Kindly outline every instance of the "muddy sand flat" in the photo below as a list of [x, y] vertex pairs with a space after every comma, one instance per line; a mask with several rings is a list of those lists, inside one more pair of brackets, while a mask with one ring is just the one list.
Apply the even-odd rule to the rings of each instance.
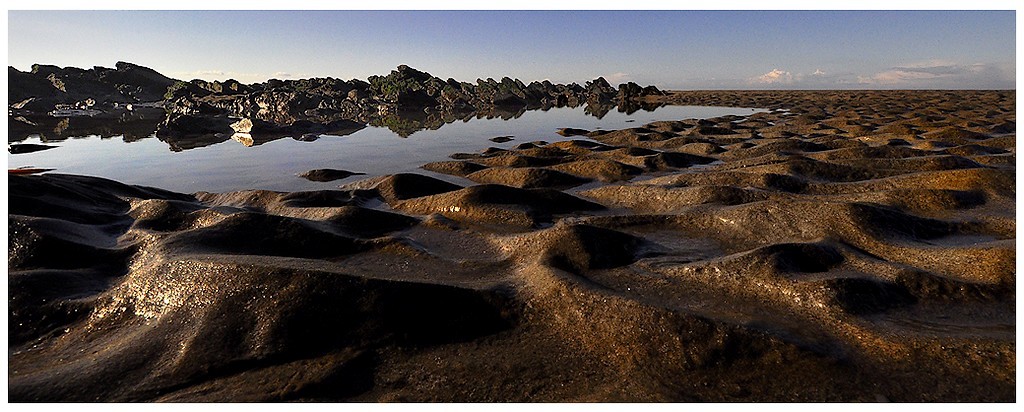
[[262, 191], [180, 194], [89, 177], [55, 174], [9, 177], [9, 401], [1015, 401], [1015, 92], [971, 91], [801, 92], [677, 92], [660, 99], [674, 103], [770, 108], [772, 112], [714, 119], [661, 122], [624, 130], [588, 132], [572, 142], [524, 143], [512, 150], [496, 149], [423, 166], [428, 171], [453, 175], [452, 184], [425, 173], [374, 177], [336, 190], [287, 193]]

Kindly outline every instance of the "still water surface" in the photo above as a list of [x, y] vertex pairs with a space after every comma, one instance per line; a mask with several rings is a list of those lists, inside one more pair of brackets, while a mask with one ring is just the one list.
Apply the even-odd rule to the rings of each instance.
[[[504, 120], [500, 118], [474, 118], [447, 124], [435, 130], [419, 130], [404, 138], [384, 127], [368, 127], [346, 136], [323, 135], [311, 142], [284, 138], [249, 147], [236, 140], [229, 139], [207, 146], [175, 151], [172, 146], [152, 136], [140, 139], [92, 135], [71, 137], [57, 141], [35, 135], [22, 139], [18, 143], [41, 143], [60, 146], [54, 149], [30, 153], [8, 155], [9, 168], [27, 166], [54, 168], [56, 172], [98, 176], [132, 184], [152, 186], [185, 193], [200, 191], [221, 192], [250, 189], [289, 191], [327, 189], [371, 176], [416, 171], [425, 163], [450, 159], [449, 155], [459, 152], [477, 152], [490, 147], [511, 148], [523, 143], [540, 140], [550, 142], [570, 140], [555, 133], [560, 128], [569, 127], [587, 129], [617, 129], [641, 126], [652, 121], [754, 114], [759, 109], [694, 106], [665, 106], [652, 111], [638, 111], [631, 114], [612, 111], [600, 118], [586, 114], [583, 108], [555, 108], [545, 111], [528, 111], [515, 118]], [[317, 168], [334, 168], [367, 174], [331, 182], [310, 182], [296, 175]], [[499, 136], [512, 136], [514, 140], [496, 144], [488, 139]]]

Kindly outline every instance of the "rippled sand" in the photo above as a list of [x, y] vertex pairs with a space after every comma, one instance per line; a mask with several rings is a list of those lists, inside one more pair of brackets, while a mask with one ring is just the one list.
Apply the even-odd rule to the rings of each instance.
[[715, 92], [679, 92], [664, 99], [677, 103], [772, 108], [752, 116], [656, 123], [618, 131], [567, 130], [580, 140], [453, 155], [455, 160], [424, 165], [429, 172], [372, 178], [331, 191], [283, 193], [262, 191], [186, 195], [88, 177], [55, 174], [9, 177], [9, 397], [10, 401], [1015, 401], [1015, 93], [958, 91], [824, 92]]

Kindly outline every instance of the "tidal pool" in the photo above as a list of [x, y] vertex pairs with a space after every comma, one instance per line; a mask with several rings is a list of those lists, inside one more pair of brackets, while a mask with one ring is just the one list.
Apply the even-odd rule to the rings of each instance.
[[[539, 141], [553, 142], [583, 137], [565, 138], [555, 133], [558, 129], [568, 127], [587, 129], [617, 129], [641, 126], [652, 121], [754, 114], [762, 110], [747, 108], [692, 106], [664, 106], [651, 110], [641, 110], [629, 113], [611, 110], [599, 117], [581, 107], [526, 111], [493, 117], [473, 116], [452, 122], [423, 127], [414, 122], [386, 126], [370, 126], [344, 136], [325, 135], [257, 141], [220, 136], [193, 141], [163, 141], [146, 132], [148, 123], [131, 122], [129, 130], [119, 132], [116, 125], [96, 125], [97, 120], [70, 118], [54, 122], [53, 132], [17, 135], [12, 131], [10, 143], [55, 145], [59, 147], [30, 153], [8, 154], [8, 168], [29, 167], [54, 168], [54, 172], [98, 176], [130, 184], [152, 186], [185, 193], [200, 191], [221, 192], [250, 189], [289, 191], [328, 189], [366, 177], [403, 172], [416, 172], [425, 163], [450, 159], [449, 155], [458, 152], [477, 152], [489, 147], [510, 148], [526, 142]], [[330, 182], [312, 182], [297, 176], [302, 172], [321, 168], [341, 169], [364, 174]], [[513, 139], [498, 144], [489, 139], [508, 135]], [[76, 135], [76, 124], [89, 123], [88, 127]]]

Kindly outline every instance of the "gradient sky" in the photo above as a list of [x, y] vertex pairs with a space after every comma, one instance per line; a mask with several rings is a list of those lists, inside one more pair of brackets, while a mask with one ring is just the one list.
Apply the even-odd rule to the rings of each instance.
[[217, 80], [232, 78], [248, 83], [274, 78], [334, 77], [348, 79], [386, 73], [403, 63], [439, 77], [470, 81], [480, 78], [508, 76], [526, 81], [583, 82], [601, 75], [613, 83], [629, 81], [673, 89], [847, 88], [1015, 88], [1015, 11], [653, 11], [58, 11], [8, 11], [8, 65], [27, 71], [33, 63], [80, 67], [111, 66], [119, 60], [147, 66], [173, 78]]

